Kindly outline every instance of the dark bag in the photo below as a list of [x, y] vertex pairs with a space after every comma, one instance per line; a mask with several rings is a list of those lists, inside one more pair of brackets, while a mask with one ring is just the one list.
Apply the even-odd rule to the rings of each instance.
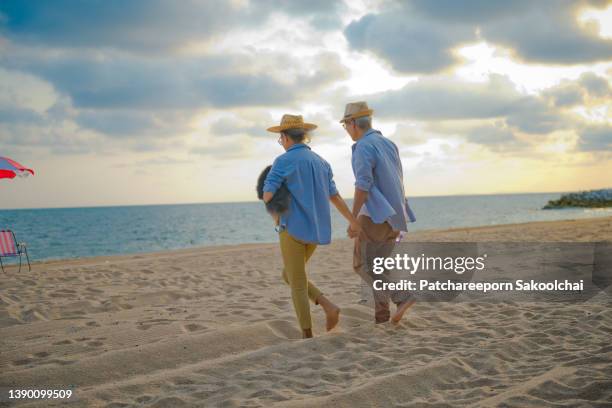
[[[284, 181], [279, 188], [274, 194], [271, 200], [265, 204], [267, 212], [273, 215], [281, 215], [289, 209], [290, 193]], [[256, 189], [257, 191], [258, 199], [263, 200], [263, 189], [265, 180], [272, 166], [271, 165], [266, 167], [258, 177]]]

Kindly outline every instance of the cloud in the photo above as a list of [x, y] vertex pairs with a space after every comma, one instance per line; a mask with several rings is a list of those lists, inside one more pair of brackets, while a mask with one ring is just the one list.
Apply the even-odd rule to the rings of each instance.
[[499, 145], [516, 140], [513, 132], [509, 129], [498, 124], [499, 125], [489, 125], [477, 127], [471, 130], [467, 135], [467, 139], [472, 143], [488, 145]]
[[519, 130], [524, 133], [537, 134], [546, 134], [567, 127], [571, 120], [561, 112], [549, 106], [541, 97], [525, 96], [507, 111], [506, 116], [506, 124]]
[[590, 96], [595, 98], [600, 97], [608, 97], [612, 96], [612, 89], [607, 79], [590, 72], [582, 74], [579, 80], [580, 85], [585, 89]]
[[[245, 135], [260, 139], [275, 141], [279, 136], [269, 132], [266, 129], [279, 123], [282, 115], [276, 115], [272, 116], [269, 111], [261, 109], [254, 110], [242, 110], [238, 113], [233, 115], [220, 118], [211, 123], [209, 132], [211, 136], [219, 136], [223, 137], [230, 136]], [[306, 122], [317, 124], [317, 128], [309, 134], [319, 144], [334, 144], [344, 140], [347, 136], [337, 120], [331, 118], [328, 112], [322, 113], [304, 113], [299, 111], [287, 110], [287, 113], [294, 114], [302, 114]]]
[[394, 133], [391, 138], [400, 142], [402, 146], [412, 146], [421, 145], [426, 143], [428, 139], [422, 130], [414, 126], [403, 124], [398, 124]]
[[612, 96], [612, 90], [606, 78], [597, 75], [591, 72], [581, 74], [577, 80], [564, 80], [558, 85], [547, 89], [543, 92], [543, 96], [551, 99], [553, 104], [558, 107], [568, 107], [580, 105], [591, 100], [595, 100]]
[[520, 102], [522, 97], [516, 90], [513, 84], [506, 77], [498, 75], [491, 75], [486, 83], [468, 82], [449, 77], [428, 77], [409, 83], [401, 89], [384, 92], [367, 97], [371, 102], [377, 114], [385, 117], [400, 118], [412, 118], [422, 120], [470, 118], [491, 118], [503, 116], [514, 106]]
[[29, 72], [50, 82], [60, 92], [70, 96], [75, 107], [80, 108], [183, 109], [191, 109], [204, 106], [227, 106], [233, 103], [238, 105], [274, 103], [282, 101], [284, 86], [274, 79], [265, 75], [233, 74], [222, 72], [230, 69], [235, 59], [230, 56], [226, 58], [217, 57], [177, 60], [170, 58], [137, 58], [125, 56], [113, 56], [102, 60], [86, 57], [63, 57], [44, 59], [35, 58], [25, 59], [2, 59], [2, 65]]
[[31, 109], [12, 106], [0, 106], [0, 123], [26, 123], [42, 125], [46, 122], [44, 116], [37, 112]]
[[370, 13], [351, 23], [344, 32], [350, 46], [355, 50], [371, 52], [389, 62], [395, 70], [407, 73], [436, 73], [451, 67], [459, 62], [453, 51], [463, 44], [480, 40], [507, 47], [520, 59], [525, 61], [552, 64], [576, 64], [612, 60], [612, 40], [601, 38], [593, 28], [584, 28], [577, 22], [577, 11], [585, 7], [604, 7], [609, 1], [570, 0], [556, 1], [552, 0], [532, 1], [523, 0], [508, 2], [477, 0], [459, 1], [445, 0], [438, 1], [424, 0], [413, 0], [402, 2], [394, 2], [381, 14]]
[[453, 0], [413, 0], [409, 2], [413, 11], [425, 16], [449, 23], [480, 23], [487, 20], [507, 18], [529, 7], [533, 1], [529, 0], [498, 1], [484, 0], [464, 0], [460, 2]]
[[196, 146], [190, 149], [191, 154], [209, 158], [233, 160], [238, 159], [242, 159], [250, 155], [250, 149], [245, 146], [244, 143], [236, 142], [227, 142], [229, 143], [211, 144], [204, 146]]
[[612, 126], [608, 125], [601, 125], [597, 126], [586, 126], [579, 134], [579, 139], [577, 147], [580, 151], [597, 152], [612, 152]]
[[544, 95], [552, 99], [553, 103], [557, 107], [574, 106], [582, 104], [584, 101], [584, 91], [577, 83], [574, 82], [566, 84], [560, 85], [547, 90]]
[[518, 151], [524, 156], [525, 149], [529, 148], [529, 143], [516, 137], [515, 132], [502, 122], [499, 121], [493, 124], [487, 124], [475, 127], [466, 131], [465, 135], [467, 140], [471, 143], [484, 146], [490, 150], [501, 154], [510, 155], [515, 155]]
[[347, 74], [336, 56], [326, 53], [314, 57], [317, 70], [311, 73], [303, 73], [290, 82], [283, 78], [275, 78], [264, 72], [249, 72], [245, 70], [257, 56], [248, 54], [183, 58], [179, 59], [168, 57], [143, 58], [116, 54], [106, 55], [102, 58], [93, 56], [65, 56], [41, 58], [33, 56], [17, 58], [1, 58], [0, 64], [8, 68], [22, 70], [38, 76], [50, 82], [60, 92], [69, 96], [76, 108], [127, 109], [194, 109], [207, 107], [262, 106], [281, 105], [291, 103], [302, 93], [327, 84]]
[[600, 38], [595, 30], [582, 27], [577, 20], [577, 11], [587, 6], [603, 7], [609, 1], [589, 1], [585, 0], [569, 1], [543, 0], [545, 1], [530, 2], [529, 6], [522, 9], [506, 18], [481, 22], [482, 36], [489, 41], [511, 48], [519, 58], [526, 61], [553, 64], [576, 64], [603, 61], [612, 59], [612, 40]]
[[125, 139], [132, 138], [140, 139], [167, 138], [172, 138], [177, 136], [189, 129], [190, 115], [177, 112], [159, 112], [107, 110], [81, 110], [75, 118], [75, 122], [83, 128], [94, 130], [100, 133], [113, 138]]
[[544, 98], [520, 93], [506, 76], [494, 74], [485, 82], [469, 82], [447, 77], [427, 77], [409, 83], [400, 89], [362, 97], [370, 102], [377, 115], [394, 119], [402, 119], [409, 118], [422, 121], [447, 120], [504, 119], [507, 125], [526, 133], [548, 133], [564, 126], [566, 122], [564, 114], [550, 106]]
[[[27, 133], [35, 133], [38, 126], [40, 134], [63, 130], [66, 122], [75, 129], [94, 132], [117, 142], [108, 145], [113, 147], [141, 151], [158, 150], [167, 147], [163, 140], [177, 140], [184, 136], [196, 116], [201, 115], [203, 110], [249, 110], [279, 106], [294, 108], [300, 99], [305, 99], [339, 79], [348, 76], [347, 69], [341, 62], [337, 54], [325, 51], [315, 54], [303, 61], [287, 61], [282, 52], [268, 52], [267, 59], [252, 50], [243, 50], [233, 54], [199, 56], [154, 56], [133, 55], [110, 51], [91, 52], [71, 51], [43, 51], [11, 46], [8, 53], [0, 54], [0, 67], [7, 68], [12, 72], [22, 72], [48, 86], [56, 100], [62, 100], [40, 113], [20, 103], [32, 99], [16, 88], [17, 95], [0, 99], [0, 127], [6, 127], [12, 122], [27, 125]], [[273, 122], [266, 111], [268, 120], [249, 125], [244, 123], [232, 130], [224, 123], [217, 124], [215, 130], [222, 134], [240, 132], [255, 135], [265, 134], [265, 129]], [[41, 142], [38, 146], [64, 151], [63, 139], [52, 145]], [[291, 70], [291, 75], [282, 76], [283, 69], [271, 70], [270, 65], [280, 66], [279, 61], [284, 61], [283, 67]], [[10, 138], [11, 145], [20, 144], [15, 138]], [[38, 139], [33, 136], [27, 138], [35, 143]]]
[[108, 146], [105, 145], [102, 137], [91, 132], [84, 131], [80, 131], [72, 125], [68, 123], [51, 126], [38, 126], [22, 123], [16, 123], [12, 124], [2, 123], [0, 126], [0, 150], [4, 151], [11, 150], [19, 151], [23, 154], [28, 155], [40, 150], [44, 150], [54, 154], [82, 154], [95, 151], [98, 154], [105, 154], [108, 150]]
[[1, 33], [14, 42], [62, 48], [108, 48], [125, 50], [138, 53], [153, 53], [173, 51], [188, 43], [208, 41], [218, 38], [232, 29], [258, 26], [266, 22], [273, 13], [278, 12], [315, 21], [314, 26], [324, 26], [324, 17], [328, 16], [327, 25], [342, 11], [342, 3], [338, 1], [310, 1], [306, 3], [295, 0], [263, 0], [255, 2], [246, 2], [215, 0], [184, 0], [179, 4], [171, 0], [132, 0], [128, 2], [114, 0], [98, 1], [59, 0], [54, 2], [36, 1], [3, 0], [0, 4], [0, 14], [4, 16], [0, 21]]
[[210, 129], [212, 135], [217, 136], [224, 136], [240, 134], [246, 134], [255, 137], [269, 136], [268, 132], [265, 130], [273, 124], [272, 119], [270, 118], [266, 120], [257, 120], [253, 121], [241, 119], [237, 117], [230, 118], [228, 117], [222, 118], [212, 123]]
[[[76, 110], [71, 106], [70, 101], [61, 98], [43, 112], [38, 112], [28, 108], [17, 106], [8, 107], [0, 105], [0, 138], [6, 148], [27, 147], [34, 149], [45, 149], [58, 154], [75, 154], [96, 151], [100, 153], [127, 148], [139, 151], [157, 150], [166, 147], [170, 140], [175, 139], [187, 130], [191, 116], [180, 112], [152, 112], [109, 110]], [[108, 138], [114, 139], [118, 144], [108, 143]]]
[[437, 72], [456, 64], [458, 60], [451, 50], [462, 42], [468, 42], [475, 39], [475, 29], [471, 27], [462, 25], [450, 25], [434, 20], [424, 20], [410, 11], [409, 7], [398, 7], [380, 14], [369, 14], [356, 21], [351, 22], [344, 31], [345, 36], [352, 48], [361, 51], [369, 51], [391, 63], [392, 67], [398, 71], [410, 73], [422, 73]]

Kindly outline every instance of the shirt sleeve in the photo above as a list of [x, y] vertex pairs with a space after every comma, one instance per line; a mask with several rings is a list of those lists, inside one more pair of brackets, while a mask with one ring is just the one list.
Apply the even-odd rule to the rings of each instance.
[[353, 166], [355, 178], [355, 187], [363, 191], [369, 191], [373, 183], [373, 170], [375, 163], [374, 155], [367, 147], [358, 146], [353, 153]]
[[331, 167], [328, 162], [327, 167], [328, 167], [329, 183], [329, 197], [334, 196], [338, 194], [338, 192], [337, 188], [333, 179], [333, 172]]
[[284, 173], [285, 173], [282, 162], [277, 158], [274, 162], [270, 171], [265, 179], [264, 184], [263, 191], [266, 192], [275, 193], [281, 185], [285, 178]]

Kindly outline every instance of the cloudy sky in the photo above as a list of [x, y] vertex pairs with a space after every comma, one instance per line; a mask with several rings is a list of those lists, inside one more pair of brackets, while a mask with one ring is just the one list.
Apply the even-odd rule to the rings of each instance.
[[347, 101], [366, 100], [375, 111], [374, 125], [399, 145], [405, 170], [405, 187], [409, 196], [564, 191], [612, 186], [612, 1], [528, 0], [297, 1], [288, 0], [234, 1], [159, 0], [37, 1], [0, 1], [0, 156], [8, 156], [37, 171], [33, 178], [0, 181], [0, 208], [241, 201], [255, 200], [254, 183], [260, 170], [282, 152], [275, 135], [264, 131], [286, 113], [300, 113], [319, 126], [310, 145], [332, 164], [341, 194], [352, 197], [353, 181], [350, 166], [350, 140], [338, 122]]

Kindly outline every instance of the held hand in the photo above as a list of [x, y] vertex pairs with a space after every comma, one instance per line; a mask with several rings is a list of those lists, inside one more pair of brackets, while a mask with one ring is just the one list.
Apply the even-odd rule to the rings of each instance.
[[361, 226], [358, 221], [354, 221], [350, 223], [350, 225], [347, 230], [347, 233], [350, 238], [353, 238], [358, 237], [361, 231]]

